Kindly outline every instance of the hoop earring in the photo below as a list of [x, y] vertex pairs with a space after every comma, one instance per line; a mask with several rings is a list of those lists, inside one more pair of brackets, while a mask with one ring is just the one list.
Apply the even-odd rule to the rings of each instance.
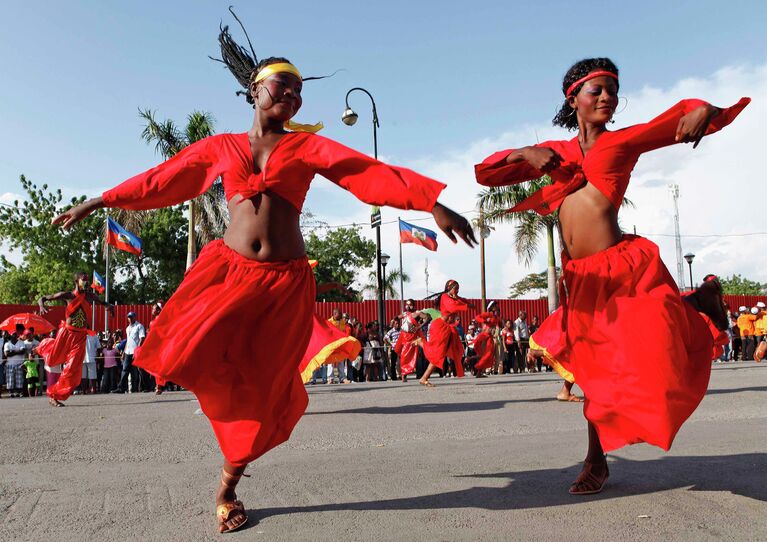
[[577, 110], [571, 107], [571, 114], [570, 112], [567, 116], [568, 118], [571, 117], [577, 113]]
[[616, 111], [612, 114], [619, 114], [626, 110], [628, 103], [628, 99], [625, 97], [619, 96], [618, 98], [620, 104], [620, 100], [624, 100], [624, 104], [623, 108], [618, 111], [616, 108]]

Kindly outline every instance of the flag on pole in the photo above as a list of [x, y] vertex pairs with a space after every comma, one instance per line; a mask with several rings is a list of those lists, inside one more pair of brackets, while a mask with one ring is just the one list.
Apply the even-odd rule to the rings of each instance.
[[140, 256], [142, 252], [142, 244], [140, 239], [136, 236], [122, 227], [110, 217], [108, 217], [107, 243], [121, 250]]
[[422, 246], [431, 251], [436, 251], [438, 246], [437, 239], [437, 235], [434, 231], [424, 228], [415, 226], [400, 219], [399, 221], [400, 237], [400, 243], [413, 243]]
[[94, 270], [93, 273], [93, 278], [91, 286], [93, 290], [102, 295], [105, 291], [106, 283], [105, 279]]

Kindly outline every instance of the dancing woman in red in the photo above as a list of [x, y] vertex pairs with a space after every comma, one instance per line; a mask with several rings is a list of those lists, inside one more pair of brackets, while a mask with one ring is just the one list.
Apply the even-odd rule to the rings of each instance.
[[456, 328], [456, 317], [462, 312], [467, 311], [470, 305], [466, 300], [458, 296], [459, 286], [457, 281], [451, 279], [446, 282], [444, 293], [439, 294], [439, 310], [442, 316], [432, 321], [428, 331], [428, 340], [423, 344], [424, 354], [430, 363], [419, 381], [422, 386], [435, 387], [428, 379], [436, 368], [442, 369], [446, 358], [453, 360], [455, 364], [457, 377], [464, 377], [464, 372], [462, 364], [463, 346]]
[[208, 244], [157, 318], [134, 364], [194, 392], [213, 428], [225, 459], [216, 501], [220, 533], [240, 528], [247, 520], [243, 504], [236, 498], [235, 487], [247, 464], [288, 439], [309, 401], [298, 368], [311, 337], [316, 285], [306, 255], [298, 221], [305, 196], [315, 174], [321, 174], [367, 203], [431, 212], [439, 226], [456, 243], [456, 234], [471, 246], [473, 233], [466, 219], [436, 202], [445, 185], [404, 168], [389, 166], [328, 139], [306, 131], [286, 132], [286, 124], [301, 108], [302, 77], [298, 69], [283, 58], [267, 58], [259, 62], [233, 41], [225, 27], [219, 36], [224, 63], [247, 89], [246, 98], [256, 111], [251, 129], [246, 133], [214, 135], [189, 146], [169, 160], [60, 215], [55, 221], [68, 228], [102, 206], [141, 210], [180, 204], [206, 191], [221, 175], [232, 220], [222, 239]]
[[[618, 103], [618, 68], [607, 58], [581, 60], [569, 69], [563, 80], [564, 103], [553, 124], [579, 131], [576, 137], [567, 141], [549, 141], [533, 146], [496, 153], [475, 167], [478, 183], [488, 186], [511, 185], [549, 174], [554, 182], [514, 207], [511, 211], [534, 210], [545, 216], [558, 209], [563, 252], [561, 290], [562, 306], [548, 318], [530, 340], [530, 347], [570, 383], [576, 381], [585, 393], [584, 414], [588, 421], [589, 447], [584, 468], [569, 490], [580, 495], [600, 492], [609, 474], [604, 453], [632, 443], [646, 442], [668, 450], [677, 431], [702, 400], [707, 387], [714, 348], [725, 336], [719, 331], [728, 328], [721, 297], [721, 287], [716, 279], [707, 282], [683, 301], [672, 278], [660, 259], [657, 246], [648, 240], [621, 232], [617, 215], [634, 166], [642, 153], [676, 143], [699, 143], [702, 138], [728, 125], [750, 101], [746, 97], [728, 109], [720, 109], [700, 100], [683, 100], [651, 121], [612, 132], [606, 129]], [[642, 330], [642, 344], [634, 342], [638, 325]]]
[[48, 296], [42, 296], [38, 302], [41, 315], [47, 313], [46, 302], [57, 300], [66, 300], [65, 320], [61, 325], [55, 339], [45, 339], [36, 349], [43, 358], [47, 366], [54, 366], [65, 364], [59, 380], [46, 391], [51, 405], [57, 407], [66, 406], [61, 402], [66, 400], [79, 385], [82, 377], [82, 365], [86, 351], [86, 340], [89, 333], [93, 333], [88, 328], [92, 303], [107, 306], [111, 311], [113, 306], [103, 301], [87, 288], [90, 281], [87, 273], [82, 272], [75, 274], [75, 287], [73, 291], [64, 291]]
[[475, 319], [482, 327], [474, 342], [474, 349], [477, 356], [477, 360], [473, 367], [475, 377], [480, 378], [484, 377], [484, 370], [492, 367], [496, 359], [495, 352], [495, 342], [493, 337], [493, 333], [498, 324], [498, 320], [493, 312], [485, 312], [476, 316]]

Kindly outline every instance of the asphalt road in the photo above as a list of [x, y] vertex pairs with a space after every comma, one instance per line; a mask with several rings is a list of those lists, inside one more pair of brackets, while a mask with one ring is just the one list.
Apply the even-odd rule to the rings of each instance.
[[[250, 527], [226, 536], [226, 540], [298, 541], [303, 540], [585, 540], [767, 540], [767, 364], [741, 363], [714, 367], [708, 396], [680, 432], [670, 453], [641, 444], [610, 454], [611, 479], [603, 494], [577, 498], [566, 493], [585, 453], [586, 433], [580, 405], [552, 400], [560, 384], [552, 374], [435, 380], [439, 387], [425, 390], [414, 382], [311, 386], [310, 407], [289, 441], [248, 467], [252, 477], [241, 482], [239, 495], [248, 509]], [[44, 399], [0, 399], [0, 540], [110, 541], [123, 540], [221, 540], [215, 529], [214, 498], [221, 458], [211, 430], [191, 393], [153, 394], [74, 396], [60, 410], [49, 407]]]

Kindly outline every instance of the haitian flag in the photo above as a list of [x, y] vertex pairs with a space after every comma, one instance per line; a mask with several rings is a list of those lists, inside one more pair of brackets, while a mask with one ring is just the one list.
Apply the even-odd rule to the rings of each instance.
[[94, 269], [93, 274], [93, 278], [91, 286], [93, 290], [102, 295], [105, 291], [106, 283], [103, 277], [101, 277]]
[[107, 226], [107, 243], [121, 250], [140, 256], [142, 251], [142, 247], [141, 240], [136, 236], [126, 230], [110, 217], [108, 217]]
[[400, 238], [400, 243], [413, 243], [424, 247], [432, 251], [436, 251], [438, 246], [437, 241], [437, 236], [434, 231], [424, 228], [420, 228], [409, 223], [399, 220]]

